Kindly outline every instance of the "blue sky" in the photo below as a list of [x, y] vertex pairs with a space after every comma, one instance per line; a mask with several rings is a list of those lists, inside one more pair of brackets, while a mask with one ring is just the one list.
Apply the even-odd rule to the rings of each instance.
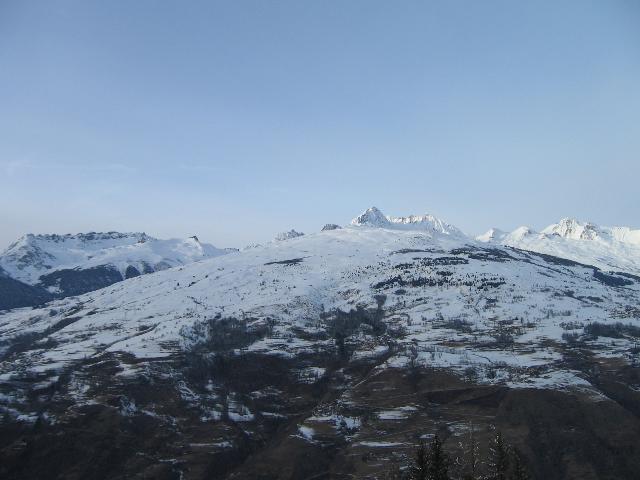
[[433, 213], [473, 234], [494, 226], [509, 230], [525, 223], [539, 229], [567, 215], [609, 225], [640, 225], [640, 3], [635, 0], [514, 1], [231, 1], [227, 2], [0, 0], [0, 249], [22, 233], [134, 230], [165, 237], [196, 235], [221, 247], [271, 239], [278, 231], [294, 228], [310, 233], [328, 222], [345, 223], [371, 204], [388, 214]]

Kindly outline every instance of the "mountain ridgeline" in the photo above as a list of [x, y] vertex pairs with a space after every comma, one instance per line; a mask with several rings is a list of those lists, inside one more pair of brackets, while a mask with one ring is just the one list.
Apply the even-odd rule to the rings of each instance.
[[[56, 297], [33, 299], [34, 308], [17, 308], [0, 314], [0, 477], [10, 479], [76, 478], [81, 479], [123, 478], [194, 479], [428, 478], [436, 469], [440, 478], [635, 479], [640, 468], [640, 278], [637, 231], [564, 220], [538, 233], [525, 227], [509, 234], [495, 229], [476, 239], [432, 215], [390, 217], [371, 207], [347, 225], [328, 224], [316, 233], [284, 232], [271, 242], [234, 252], [209, 250], [195, 239], [181, 241], [141, 240], [138, 234], [96, 234], [102, 247], [73, 236], [18, 241], [1, 257], [2, 278]], [[66, 270], [81, 272], [102, 268], [89, 276], [110, 284], [94, 290], [90, 281], [65, 283]]]
[[40, 305], [54, 299], [77, 295], [97, 290], [126, 279], [216, 256], [230, 253], [233, 249], [218, 249], [208, 244], [200, 243], [196, 236], [183, 240], [159, 240], [142, 233], [122, 233], [116, 232], [98, 233], [92, 232], [83, 234], [51, 235], [25, 235], [8, 247], [0, 256], [0, 310], [20, 307]]

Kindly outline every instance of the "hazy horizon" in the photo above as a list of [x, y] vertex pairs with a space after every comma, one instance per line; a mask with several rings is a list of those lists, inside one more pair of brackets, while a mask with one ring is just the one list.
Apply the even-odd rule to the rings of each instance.
[[504, 1], [408, 2], [398, 6], [383, 2], [192, 2], [188, 3], [50, 1], [0, 2], [0, 66], [7, 74], [0, 76], [0, 250], [25, 233], [73, 233], [91, 231], [144, 231], [159, 238], [194, 236], [220, 247], [238, 247], [268, 240], [282, 230], [318, 231], [326, 223], [345, 224], [373, 204], [389, 215], [432, 213], [474, 236], [494, 226], [508, 231], [524, 224], [538, 230], [567, 216], [604, 225], [640, 227], [638, 180], [640, 176], [640, 3], [584, 1], [517, 3]]
[[[162, 239], [175, 238], [185, 238], [197, 235], [199, 242], [210, 243], [219, 248], [242, 248], [254, 243], [264, 242], [273, 240], [276, 234], [292, 229], [307, 234], [316, 233], [320, 231], [324, 225], [332, 223], [342, 226], [346, 226], [350, 224], [351, 220], [366, 210], [364, 209], [343, 222], [328, 221], [317, 225], [313, 225], [308, 221], [304, 222], [310, 226], [305, 229], [295, 225], [295, 220], [290, 226], [278, 231], [268, 232], [270, 231], [256, 232], [256, 237], [241, 244], [231, 245], [221, 244], [217, 244], [209, 238], [204, 237], [196, 231], [194, 232], [185, 232], [181, 235], [159, 235], [143, 229], [134, 230], [116, 230], [109, 228], [105, 229], [76, 231], [26, 232], [23, 235], [30, 233], [36, 234], [56, 234], [60, 235], [69, 234], [89, 233], [90, 231], [106, 233], [112, 231], [122, 233], [145, 233], [150, 236]], [[552, 224], [557, 222], [567, 216], [545, 223], [547, 224], [534, 226], [526, 222], [509, 228], [504, 228], [499, 225], [491, 225], [481, 231], [470, 231], [459, 225], [453, 225], [471, 237], [475, 237], [487, 232], [490, 228], [496, 228], [509, 232], [523, 226], [532, 228], [536, 231], [540, 231]], [[431, 214], [443, 220], [448, 220], [440, 217], [432, 212], [414, 212], [388, 213], [383, 208], [379, 208], [386, 216], [405, 216], [414, 215]], [[637, 228], [632, 225], [618, 225], [598, 224], [602, 226], [612, 227], [613, 226]], [[0, 245], [0, 251], [8, 246], [12, 242], [18, 239], [21, 235], [11, 240], [5, 245]], [[586, 222], [590, 220], [580, 219], [576, 220]]]

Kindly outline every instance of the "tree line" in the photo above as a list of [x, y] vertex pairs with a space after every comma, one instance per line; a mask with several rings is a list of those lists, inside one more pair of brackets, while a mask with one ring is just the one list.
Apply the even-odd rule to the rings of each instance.
[[408, 480], [531, 480], [530, 474], [517, 450], [507, 443], [499, 431], [492, 437], [485, 459], [480, 454], [480, 447], [472, 431], [468, 442], [458, 444], [463, 454], [454, 457], [446, 450], [438, 434], [428, 443], [421, 441], [416, 449], [410, 467], [403, 472], [392, 474], [389, 478]]

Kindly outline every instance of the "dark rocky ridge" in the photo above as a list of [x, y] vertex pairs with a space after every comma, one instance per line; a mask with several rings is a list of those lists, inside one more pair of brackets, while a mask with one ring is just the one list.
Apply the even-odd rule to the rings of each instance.
[[29, 285], [9, 277], [0, 275], [0, 311], [15, 308], [35, 306], [43, 304], [51, 300], [53, 296], [43, 288]]

